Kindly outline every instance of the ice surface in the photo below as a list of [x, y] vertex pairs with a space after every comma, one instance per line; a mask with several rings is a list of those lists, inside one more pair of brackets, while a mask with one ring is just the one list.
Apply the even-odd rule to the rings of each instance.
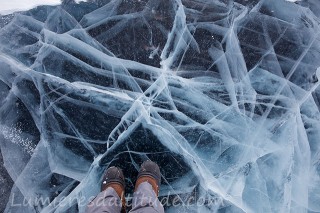
[[[155, 160], [160, 166], [163, 177], [160, 198], [179, 199], [177, 206], [165, 206], [167, 212], [320, 212], [320, 91], [319, 86], [320, 68], [320, 35], [318, 14], [309, 6], [315, 4], [313, 0], [294, 3], [278, 0], [259, 1], [155, 0], [127, 1], [109, 0], [96, 3], [91, 2], [55, 7], [44, 6], [16, 15], [11, 22], [0, 29], [0, 146], [5, 166], [14, 183], [5, 212], [83, 212], [88, 201], [97, 194], [104, 169], [110, 165], [121, 166], [127, 178], [128, 194], [132, 193], [139, 165], [146, 159]], [[203, 197], [206, 201], [204, 205], [198, 204]]]

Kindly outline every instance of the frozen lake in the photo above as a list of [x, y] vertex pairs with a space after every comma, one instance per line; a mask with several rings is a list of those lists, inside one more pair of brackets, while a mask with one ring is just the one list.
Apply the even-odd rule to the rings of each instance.
[[[32, 2], [25, 1], [19, 4], [26, 11], [1, 18], [0, 35], [0, 146], [4, 164], [0, 181], [5, 187], [0, 203], [7, 203], [3, 212], [83, 212], [89, 199], [98, 193], [104, 168], [114, 165], [122, 167], [127, 178], [127, 196], [131, 196], [139, 165], [148, 158], [159, 164], [163, 176], [160, 198], [169, 200], [165, 207], [167, 212], [320, 212], [320, 88], [320, 31], [319, 6], [315, 0], [291, 2], [281, 0], [255, 1], [237, 0], [212, 1], [202, 0], [142, 0], [136, 1], [102, 0], [76, 3], [69, 2], [57, 7], [58, 1], [36, 2], [34, 6], [41, 4], [54, 4], [28, 10]], [[11, 2], [1, 3], [2, 11], [21, 9]], [[175, 206], [169, 204], [176, 197], [180, 202]], [[10, 192], [11, 184], [8, 173], [14, 183]]]

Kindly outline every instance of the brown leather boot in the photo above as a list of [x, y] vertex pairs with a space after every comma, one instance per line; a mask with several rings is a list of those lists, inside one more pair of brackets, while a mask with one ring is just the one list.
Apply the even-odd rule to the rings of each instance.
[[136, 191], [139, 185], [144, 182], [148, 182], [152, 187], [154, 191], [157, 196], [159, 195], [159, 188], [161, 180], [161, 175], [159, 167], [156, 163], [149, 160], [145, 161], [144, 161], [140, 168], [135, 186], [135, 190], [133, 191]]
[[122, 207], [121, 212], [126, 212], [125, 190], [125, 181], [123, 173], [121, 169], [113, 166], [113, 167], [108, 168], [105, 173], [103, 179], [101, 186], [101, 191], [103, 191], [107, 189], [108, 187], [112, 187], [116, 192], [120, 198], [122, 203]]

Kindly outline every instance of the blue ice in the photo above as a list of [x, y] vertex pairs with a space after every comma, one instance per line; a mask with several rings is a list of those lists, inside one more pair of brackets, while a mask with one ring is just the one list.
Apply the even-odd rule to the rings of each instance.
[[178, 205], [165, 205], [166, 212], [320, 212], [320, 82], [320, 15], [314, 0], [293, 3], [283, 0], [257, 0], [253, 1], [237, 0], [170, 0], [166, 1], [152, 0], [130, 1], [120, 0], [82, 2], [78, 4], [68, 1], [59, 6], [43, 6], [2, 18], [0, 34], [0, 145], [5, 167], [14, 183], [4, 212], [84, 212], [87, 202], [99, 192], [99, 185], [104, 169], [111, 165], [121, 166], [127, 178], [128, 196], [132, 193], [139, 165], [147, 158], [155, 161], [161, 166], [162, 180], [160, 198], [178, 199]]

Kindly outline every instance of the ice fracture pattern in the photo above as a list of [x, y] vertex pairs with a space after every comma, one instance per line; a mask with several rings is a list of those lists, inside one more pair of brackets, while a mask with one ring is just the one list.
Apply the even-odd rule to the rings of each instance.
[[110, 165], [121, 166], [127, 178], [128, 194], [132, 192], [139, 165], [146, 159], [151, 159], [160, 165], [162, 173], [162, 186], [159, 198], [168, 197], [169, 204], [174, 197], [179, 205], [165, 205], [167, 212], [320, 212], [320, 91], [319, 87], [320, 69], [320, 13], [316, 10], [318, 2], [312, 0], [293, 3], [281, 0], [114, 0], [84, 2], [77, 4], [70, 1], [58, 6], [40, 6], [29, 11], [18, 13], [0, 28], [0, 144], [4, 165], [14, 182], [5, 212], [84, 212], [88, 199], [99, 192], [100, 182], [104, 169]]

